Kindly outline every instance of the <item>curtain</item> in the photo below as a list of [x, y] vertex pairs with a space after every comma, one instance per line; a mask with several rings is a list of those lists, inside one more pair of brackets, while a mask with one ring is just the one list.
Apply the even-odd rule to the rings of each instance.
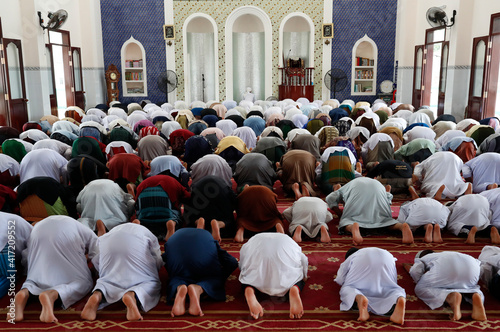
[[209, 100], [218, 100], [219, 98], [215, 94], [215, 77], [216, 73], [215, 69], [214, 48], [214, 33], [195, 33], [187, 32], [187, 48], [188, 54], [185, 61], [188, 61], [188, 65], [190, 69], [190, 85], [186, 88], [190, 89], [191, 95], [191, 101], [195, 101], [199, 100], [205, 102]]
[[286, 62], [290, 58], [300, 58], [304, 60], [304, 66], [307, 67], [309, 66], [309, 55], [310, 31], [305, 31], [301, 32], [283, 32], [283, 55]]
[[245, 33], [233, 32], [233, 99], [238, 102], [242, 100], [242, 96], [245, 92], [247, 87], [250, 87], [255, 95], [256, 100], [263, 100], [266, 98], [265, 93], [265, 32], [255, 32]]

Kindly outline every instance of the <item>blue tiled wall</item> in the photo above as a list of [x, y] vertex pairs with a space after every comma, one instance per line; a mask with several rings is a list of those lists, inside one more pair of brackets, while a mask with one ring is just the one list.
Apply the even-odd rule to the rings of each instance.
[[142, 43], [146, 53], [147, 79], [148, 97], [123, 97], [123, 91], [120, 83], [120, 101], [125, 102], [138, 102], [143, 99], [148, 99], [154, 102], [165, 102], [165, 94], [158, 89], [156, 80], [160, 73], [166, 69], [166, 55], [165, 42], [162, 29], [164, 22], [164, 0], [133, 1], [129, 0], [101, 0], [101, 13], [104, 59], [105, 69], [110, 64], [115, 64], [121, 73], [121, 48], [124, 42], [132, 36], [137, 40]]
[[[347, 87], [342, 91], [336, 93], [336, 99], [341, 100], [349, 98], [357, 102], [362, 100], [372, 102], [378, 98], [380, 81], [389, 80], [393, 81], [397, 7], [397, 0], [333, 0], [333, 9], [334, 37], [332, 40], [332, 68], [337, 68], [341, 69], [346, 73], [349, 80]], [[366, 34], [375, 42], [378, 48], [377, 85], [377, 96], [350, 96], [351, 90], [352, 49], [357, 40], [363, 37]]]

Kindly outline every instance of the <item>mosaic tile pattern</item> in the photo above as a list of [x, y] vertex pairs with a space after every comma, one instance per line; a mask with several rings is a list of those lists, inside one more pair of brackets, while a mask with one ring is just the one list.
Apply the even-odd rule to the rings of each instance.
[[[315, 26], [314, 60], [315, 64], [315, 98], [321, 97], [322, 73], [322, 50], [321, 25], [323, 21], [324, 0], [284, 0], [278, 1], [256, 0], [211, 0], [209, 1], [173, 1], [176, 35], [176, 70], [179, 79], [177, 98], [184, 99], [184, 78], [182, 74], [184, 70], [182, 27], [187, 17], [194, 13], [204, 13], [211, 16], [216, 22], [218, 28], [220, 99], [224, 100], [226, 95], [225, 41], [225, 22], [230, 13], [239, 7], [249, 5], [259, 7], [268, 14], [273, 28], [272, 35], [272, 50], [273, 54], [272, 65], [273, 95], [278, 95], [279, 34], [279, 26], [285, 16], [294, 12], [303, 12], [311, 18]], [[374, 101], [378, 96], [350, 96], [350, 83], [352, 48], [357, 40], [366, 34], [376, 42], [378, 49], [377, 94], [380, 82], [387, 79], [393, 80], [397, 5], [397, 0], [372, 0], [368, 1], [334, 0], [332, 16], [334, 25], [334, 39], [332, 39], [332, 68], [340, 68], [348, 74], [349, 82], [345, 90], [337, 93], [337, 99], [346, 99]], [[157, 89], [156, 79], [161, 72], [165, 70], [165, 45], [162, 29], [164, 22], [164, 0], [150, 0], [146, 2], [126, 0], [119, 1], [101, 0], [101, 13], [105, 67], [112, 63], [121, 70], [120, 52], [122, 44], [132, 36], [143, 44], [146, 54], [148, 85], [148, 98], [154, 102], [164, 100], [166, 96]], [[126, 102], [139, 101], [146, 97], [122, 97], [122, 90], [120, 98]]]
[[154, 102], [165, 100], [165, 94], [158, 89], [156, 80], [160, 73], [164, 71], [166, 63], [165, 58], [166, 53], [165, 42], [163, 35], [164, 15], [164, 0], [133, 1], [129, 0], [101, 0], [101, 16], [104, 59], [105, 69], [111, 64], [115, 64], [121, 73], [121, 48], [124, 42], [132, 36], [141, 43], [145, 49], [146, 57], [148, 97], [123, 97], [122, 85], [120, 83], [120, 99], [124, 102], [138, 102], [144, 99], [149, 99]]
[[[348, 98], [352, 99], [356, 102], [362, 100], [372, 102], [378, 98], [379, 88], [379, 84], [385, 80], [393, 80], [397, 8], [397, 0], [376, 0], [364, 1], [342, 0], [333, 0], [333, 9], [334, 37], [332, 41], [332, 68], [338, 68], [344, 70], [347, 74], [349, 81], [347, 87], [342, 91], [336, 93], [336, 98], [341, 101]], [[363, 37], [366, 34], [375, 42], [378, 48], [377, 85], [377, 95], [373, 96], [350, 96], [352, 55], [352, 49], [357, 40]]]
[[[279, 53], [279, 27], [284, 17], [293, 12], [301, 12], [309, 16], [313, 22], [315, 27], [315, 46], [314, 53], [315, 73], [314, 77], [315, 87], [314, 93], [316, 97], [321, 96], [321, 86], [319, 83], [322, 79], [321, 75], [322, 61], [322, 45], [321, 26], [323, 18], [324, 1], [320, 0], [282, 0], [278, 1], [258, 0], [218, 0], [214, 1], [174, 1], [174, 11], [176, 35], [176, 73], [184, 73], [184, 68], [182, 30], [183, 25], [186, 18], [195, 13], [204, 13], [211, 16], [217, 22], [219, 50], [218, 54], [219, 60], [219, 79], [220, 85], [219, 96], [220, 100], [224, 100], [226, 95], [225, 39], [225, 26], [227, 17], [238, 7], [251, 5], [257, 7], [265, 11], [271, 20], [272, 28], [272, 65], [273, 95], [278, 96], [278, 66], [280, 54]], [[179, 84], [177, 92], [177, 98], [183, 100], [184, 98], [184, 80], [183, 75], [178, 75], [179, 79]]]

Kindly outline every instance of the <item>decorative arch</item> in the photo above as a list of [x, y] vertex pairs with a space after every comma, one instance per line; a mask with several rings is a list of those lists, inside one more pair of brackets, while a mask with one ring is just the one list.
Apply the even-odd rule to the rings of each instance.
[[[351, 88], [351, 95], [376, 95], [377, 87], [377, 68], [378, 52], [378, 48], [375, 42], [369, 37], [365, 34], [363, 37], [357, 40], [352, 49], [352, 59]], [[362, 64], [358, 65], [356, 61], [356, 56], [358, 48], [362, 42], [366, 42], [370, 44], [372, 48], [372, 54], [373, 66], [370, 62], [366, 65]], [[368, 92], [364, 92], [355, 90], [356, 84], [362, 87], [367, 86], [371, 86], [372, 90]], [[365, 74], [369, 76], [366, 77], [362, 76], [361, 77], [357, 77], [356, 71], [360, 71], [361, 75]]]
[[315, 29], [314, 24], [311, 18], [307, 15], [301, 12], [295, 12], [289, 14], [283, 18], [279, 28], [279, 61], [279, 67], [284, 67], [283, 58], [284, 51], [283, 48], [283, 34], [284, 28], [288, 20], [292, 18], [299, 17], [304, 18], [307, 22], [309, 27], [310, 37], [308, 48], [309, 52], [309, 62], [304, 66], [309, 67], [314, 67], [314, 55]]
[[226, 69], [226, 99], [233, 99], [233, 40], [232, 36], [233, 32], [233, 26], [237, 19], [244, 15], [253, 15], [260, 19], [264, 27], [265, 39], [265, 54], [264, 75], [265, 86], [264, 88], [266, 97], [272, 95], [272, 25], [269, 16], [260, 8], [253, 6], [244, 6], [234, 10], [227, 18], [225, 28], [225, 47]]
[[[141, 42], [137, 40], [132, 36], [122, 45], [121, 52], [121, 65], [122, 77], [121, 75], [123, 96], [125, 97], [142, 96], [147, 96], [148, 94], [147, 86], [146, 61], [146, 55], [145, 50]], [[134, 44], [138, 46], [142, 54], [142, 65], [141, 70], [137, 70], [133, 68], [127, 68], [125, 65], [125, 60], [127, 60], [127, 47], [132, 44]], [[128, 85], [125, 74], [127, 70], [132, 70], [142, 73], [142, 80], [137, 81], [143, 84], [137, 84], [131, 81], [130, 84], [142, 85], [143, 91], [142, 93], [128, 93]]]
[[[188, 54], [187, 36], [189, 24], [195, 19], [202, 18], [208, 20], [212, 26], [214, 37], [213, 44], [214, 52], [213, 57], [214, 55], [215, 73], [214, 81], [215, 93], [215, 98], [218, 99], [219, 97], [219, 68], [218, 45], [218, 29], [216, 21], [209, 15], [202, 13], [195, 13], [186, 18], [183, 25], [183, 54], [186, 55]], [[189, 103], [192, 102], [191, 89], [189, 89], [191, 82], [191, 70], [188, 59], [185, 59], [184, 64], [184, 81], [185, 101]]]

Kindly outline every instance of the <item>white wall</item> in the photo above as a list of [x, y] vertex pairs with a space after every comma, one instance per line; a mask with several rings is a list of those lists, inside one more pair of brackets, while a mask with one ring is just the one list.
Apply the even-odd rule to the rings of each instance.
[[488, 34], [491, 14], [500, 12], [500, 1], [482, 0], [398, 0], [398, 11], [395, 58], [398, 62], [398, 84], [397, 101], [411, 103], [413, 83], [414, 50], [416, 45], [421, 45], [425, 43], [425, 30], [431, 28], [426, 19], [426, 12], [431, 7], [439, 7], [445, 5], [444, 10], [447, 14], [449, 20], [452, 16], [453, 9], [457, 11], [455, 25], [447, 30], [447, 39], [450, 44], [450, 51], [448, 63], [448, 71], [445, 106], [444, 113], [452, 114], [459, 120], [463, 118], [468, 96], [471, 57], [472, 53], [472, 38]]
[[45, 25], [48, 21], [47, 13], [63, 9], [68, 12], [68, 19], [60, 29], [70, 31], [70, 41], [72, 46], [81, 48], [82, 56], [83, 76], [88, 108], [106, 100], [105, 99], [104, 64], [102, 46], [102, 38], [100, 12], [100, 0], [75, 1], [69, 0], [0, 0], [0, 7], [2, 11], [1, 19], [4, 38], [20, 39], [22, 43], [26, 87], [28, 103], [28, 119], [38, 121], [42, 116], [50, 114], [50, 104], [48, 87], [46, 83], [47, 67], [47, 55], [45, 51], [45, 45], [48, 41], [48, 33], [40, 27], [37, 12], [40, 11]]

